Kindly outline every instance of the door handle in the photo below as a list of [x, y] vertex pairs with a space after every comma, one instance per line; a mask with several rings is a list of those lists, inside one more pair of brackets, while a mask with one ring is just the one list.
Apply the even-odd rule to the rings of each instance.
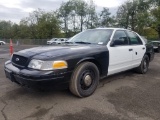
[[145, 50], [144, 46], [142, 49]]
[[133, 49], [129, 49], [129, 51], [133, 51]]

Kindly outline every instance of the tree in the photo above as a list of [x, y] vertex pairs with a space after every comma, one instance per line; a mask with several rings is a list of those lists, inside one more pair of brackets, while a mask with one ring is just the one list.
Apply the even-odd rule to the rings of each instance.
[[76, 5], [75, 11], [78, 16], [80, 20], [80, 31], [84, 30], [83, 29], [83, 26], [85, 22], [85, 18], [87, 14], [87, 10], [88, 6], [86, 2], [82, 0], [75, 0], [75, 7]]
[[42, 39], [47, 38], [58, 37], [60, 32], [59, 22], [56, 18], [54, 14], [55, 13], [50, 12], [46, 13], [42, 14], [43, 15], [39, 18], [39, 22], [37, 27], [38, 33], [38, 37]]
[[156, 6], [160, 6], [160, 0], [150, 0], [151, 5]]
[[61, 22], [65, 24], [64, 25], [63, 29], [67, 36], [68, 28], [69, 24], [68, 26], [69, 18], [69, 16], [73, 8], [72, 1], [69, 1], [65, 3], [64, 2], [62, 3], [58, 11], [58, 17], [62, 19], [63, 22]]
[[155, 29], [157, 32], [159, 36], [159, 41], [160, 39], [160, 6], [159, 6], [151, 11], [152, 19], [152, 26], [151, 27]]
[[29, 17], [22, 19], [20, 23], [21, 30], [23, 30], [23, 33], [20, 34], [25, 38], [26, 37], [24, 33], [25, 31], [27, 35], [27, 36], [31, 38], [37, 39], [41, 39], [48, 38], [56, 37], [60, 36], [60, 23], [55, 14], [55, 12], [46, 12], [40, 9], [39, 9], [36, 11], [32, 12], [29, 16]]
[[144, 31], [146, 28], [150, 26], [150, 21], [151, 23], [149, 13], [146, 11], [147, 12], [143, 11], [145, 12], [141, 12], [137, 14], [137, 19], [136, 26], [135, 30], [140, 34], [144, 35], [145, 37]]
[[103, 9], [100, 14], [100, 26], [104, 27], [108, 27], [112, 25], [110, 25], [111, 20], [111, 16], [110, 18], [111, 13], [110, 13], [108, 8], [103, 8]]
[[[149, 1], [147, 0], [134, 0], [132, 1], [128, 1], [123, 4], [118, 8], [117, 17], [118, 21], [120, 26], [127, 28], [131, 28], [133, 31], [136, 30], [137, 27], [139, 27], [138, 24], [139, 18], [142, 14], [141, 20], [143, 17], [144, 16], [148, 15], [145, 13], [149, 12], [147, 10], [149, 7]], [[144, 18], [145, 20], [145, 17]]]
[[10, 21], [6, 21], [2, 20], [4, 21], [0, 21], [0, 38], [4, 39], [8, 39], [12, 37], [12, 33], [11, 32], [13, 31], [11, 31], [13, 23]]
[[121, 5], [118, 9], [116, 19], [117, 17], [118, 25], [119, 27], [123, 27], [127, 29], [129, 28], [129, 19], [130, 13], [129, 15], [130, 12], [131, 4], [128, 0], [127, 2]]
[[98, 26], [98, 17], [96, 11], [96, 7], [93, 1], [94, 0], [90, 0], [88, 4], [88, 8], [86, 17], [87, 17], [86, 21], [86, 25], [87, 29], [92, 29]]
[[93, 0], [91, 0], [87, 3], [86, 1], [82, 0], [70, 0], [66, 2], [63, 2], [59, 9], [58, 10], [58, 16], [60, 19], [62, 23], [62, 30], [65, 32], [66, 36], [66, 37], [70, 37], [70, 36], [72, 33], [75, 34], [78, 32], [82, 31], [83, 29], [94, 28], [97, 26], [98, 18], [96, 12], [96, 8], [94, 3]]

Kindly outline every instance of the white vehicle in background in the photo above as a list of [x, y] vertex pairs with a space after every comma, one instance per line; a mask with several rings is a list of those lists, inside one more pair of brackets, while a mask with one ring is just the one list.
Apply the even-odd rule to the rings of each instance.
[[52, 38], [51, 40], [47, 41], [47, 45], [51, 45], [53, 42], [57, 40], [57, 38]]
[[66, 38], [52, 38], [51, 40], [47, 41], [47, 45], [53, 45], [65, 43], [68, 39]]
[[64, 43], [69, 40], [66, 38], [60, 38], [61, 42], [62, 45]]
[[54, 41], [53, 40], [52, 45], [61, 44], [65, 43], [67, 40], [66, 38], [56, 38], [58, 39]]
[[1, 41], [0, 40], [0, 45], [5, 45], [6, 43], [7, 42]]

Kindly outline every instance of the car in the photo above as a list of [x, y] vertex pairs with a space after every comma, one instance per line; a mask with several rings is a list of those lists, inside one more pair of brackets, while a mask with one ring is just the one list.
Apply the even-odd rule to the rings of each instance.
[[[147, 51], [150, 51], [154, 54], [155, 52], [153, 44], [147, 40], [147, 38], [143, 36], [141, 36], [141, 40], [142, 38], [143, 40], [146, 44], [146, 47]], [[153, 56], [154, 56], [155, 55], [153, 55]]]
[[54, 43], [57, 39], [58, 38], [52, 38], [51, 40], [47, 41], [47, 45], [50, 45]]
[[153, 46], [155, 52], [160, 53], [160, 41], [152, 41], [151, 43]]
[[0, 45], [5, 45], [6, 43], [7, 42], [1, 41], [0, 40]]
[[56, 38], [58, 39], [51, 44], [53, 45], [57, 45], [65, 43], [67, 40], [66, 38]]
[[126, 29], [118, 28], [100, 28], [96, 29], [90, 29], [82, 32], [78, 34], [73, 37], [65, 44], [60, 45], [56, 46], [42, 47], [31, 48], [14, 53], [9, 61], [5, 62], [4, 69], [7, 78], [8, 78], [13, 82], [17, 83], [23, 86], [31, 87], [36, 88], [52, 88], [63, 85], [62, 86], [70, 89], [73, 94], [79, 97], [87, 97], [93, 94], [99, 84], [99, 80], [111, 75], [128, 70], [134, 69], [137, 73], [143, 74], [147, 73], [149, 67], [149, 63], [154, 59], [153, 47], [150, 47], [150, 49], [147, 49], [146, 44], [137, 33]]

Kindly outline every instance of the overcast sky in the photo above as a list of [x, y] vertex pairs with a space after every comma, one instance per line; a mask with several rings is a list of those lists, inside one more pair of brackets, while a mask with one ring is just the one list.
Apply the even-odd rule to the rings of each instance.
[[[1, 0], [0, 1], [0, 20], [10, 20], [17, 23], [23, 18], [28, 16], [30, 12], [31, 12], [38, 9], [39, 8], [46, 10], [46, 11], [55, 10], [59, 8], [62, 2], [63, 1], [65, 2], [69, 0]], [[103, 8], [101, 7], [106, 7], [110, 8], [110, 12], [113, 14], [115, 14], [118, 6], [122, 4], [122, 3], [127, 0], [94, 0], [95, 3], [97, 7], [98, 11], [99, 11]]]

